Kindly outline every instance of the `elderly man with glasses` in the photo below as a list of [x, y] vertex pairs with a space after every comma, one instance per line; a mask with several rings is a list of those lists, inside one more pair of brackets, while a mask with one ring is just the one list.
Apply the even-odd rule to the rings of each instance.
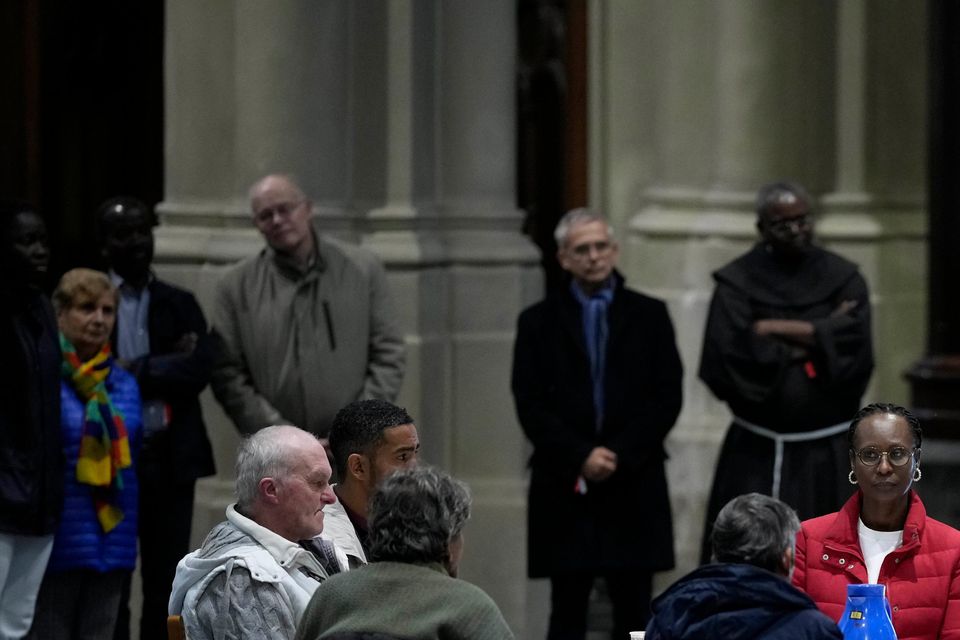
[[756, 200], [758, 242], [750, 251], [713, 273], [716, 284], [705, 332], [699, 375], [718, 399], [727, 403], [734, 417], [723, 444], [709, 501], [701, 561], [709, 560], [709, 533], [719, 509], [734, 496], [749, 492], [760, 492], [781, 499], [797, 510], [801, 520], [837, 510], [848, 493], [840, 482], [847, 464], [846, 430], [849, 416], [856, 412], [873, 368], [869, 296], [866, 282], [855, 264], [814, 244], [811, 198], [801, 186], [786, 181], [762, 186]]
[[354, 400], [372, 398], [394, 401], [402, 381], [405, 351], [382, 264], [369, 250], [323, 236], [309, 199], [290, 177], [270, 174], [253, 185], [250, 190], [253, 223], [267, 243], [261, 251], [232, 268], [219, 283], [213, 313], [213, 331], [219, 345], [219, 357], [210, 383], [215, 395], [241, 433], [251, 433], [270, 424], [296, 424], [325, 440], [337, 410]]
[[679, 414], [682, 395], [682, 370], [670, 318], [663, 302], [626, 288], [622, 277], [615, 269], [619, 248], [604, 217], [583, 208], [568, 212], [557, 226], [558, 261], [570, 277], [565, 285], [520, 315], [516, 337], [512, 386], [520, 424], [533, 446], [529, 495], [528, 572], [531, 578], [551, 578], [551, 612], [548, 639], [585, 637], [588, 599], [596, 578], [604, 577], [613, 608], [613, 639], [625, 638], [630, 630], [642, 629], [649, 615], [652, 572], [673, 568], [673, 534], [665, 474], [663, 441]]

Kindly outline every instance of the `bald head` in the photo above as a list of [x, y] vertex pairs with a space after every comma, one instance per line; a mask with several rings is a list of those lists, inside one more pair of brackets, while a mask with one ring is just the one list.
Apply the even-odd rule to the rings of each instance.
[[757, 226], [763, 241], [774, 253], [786, 257], [798, 257], [804, 255], [812, 246], [814, 226], [811, 209], [812, 201], [809, 195], [800, 185], [790, 182], [775, 182], [763, 186], [758, 193], [756, 204]]
[[315, 247], [310, 222], [312, 204], [297, 184], [288, 176], [277, 174], [271, 174], [258, 181], [251, 187], [249, 192], [253, 222], [271, 248], [278, 253], [304, 266], [308, 263]]
[[306, 196], [293, 177], [286, 174], [269, 174], [254, 183], [249, 189], [248, 194], [251, 204], [258, 197], [260, 193], [273, 190], [282, 190], [292, 195], [299, 200], [305, 200]]

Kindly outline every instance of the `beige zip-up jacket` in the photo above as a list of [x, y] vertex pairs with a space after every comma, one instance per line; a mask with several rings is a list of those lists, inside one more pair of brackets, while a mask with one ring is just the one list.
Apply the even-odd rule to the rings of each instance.
[[213, 334], [219, 351], [211, 382], [213, 393], [242, 434], [275, 424], [293, 424], [325, 438], [338, 410], [353, 400], [375, 398], [393, 401], [399, 392], [404, 371], [405, 347], [388, 289], [384, 268], [376, 256], [366, 249], [321, 236], [313, 222], [318, 256], [306, 272], [297, 271], [267, 246], [226, 273], [218, 285], [212, 319]]

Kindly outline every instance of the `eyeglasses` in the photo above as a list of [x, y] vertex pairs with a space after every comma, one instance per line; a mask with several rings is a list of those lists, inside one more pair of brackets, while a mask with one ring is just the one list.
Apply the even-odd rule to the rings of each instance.
[[899, 467], [905, 465], [912, 457], [917, 448], [910, 449], [902, 447], [895, 447], [887, 451], [882, 451], [874, 447], [866, 447], [855, 452], [860, 462], [866, 466], [877, 466], [882, 458], [885, 454], [889, 463], [894, 466]]
[[577, 259], [586, 259], [591, 255], [591, 251], [600, 256], [608, 254], [613, 248], [613, 243], [609, 241], [598, 241], [596, 242], [579, 244], [569, 249], [570, 251]]
[[283, 218], [287, 217], [300, 206], [305, 202], [303, 200], [294, 202], [282, 202], [270, 207], [264, 209], [254, 214], [254, 221], [258, 224], [263, 224], [272, 220], [275, 215]]
[[792, 231], [794, 228], [801, 229], [809, 228], [812, 224], [813, 220], [811, 213], [807, 212], [799, 216], [765, 221], [764, 225], [772, 231], [780, 233]]

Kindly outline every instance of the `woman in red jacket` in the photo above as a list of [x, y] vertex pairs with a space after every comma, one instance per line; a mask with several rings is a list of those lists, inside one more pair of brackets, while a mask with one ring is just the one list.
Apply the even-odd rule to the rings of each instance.
[[960, 532], [927, 516], [920, 498], [910, 487], [921, 479], [920, 461], [922, 433], [917, 419], [905, 408], [890, 404], [871, 404], [859, 411], [852, 421], [848, 435], [851, 469], [848, 481], [860, 487], [839, 512], [805, 521], [797, 538], [794, 585], [807, 593], [828, 616], [837, 621], [844, 610], [847, 584], [868, 583], [884, 584], [891, 607], [894, 626], [899, 640], [941, 639], [960, 639]]

